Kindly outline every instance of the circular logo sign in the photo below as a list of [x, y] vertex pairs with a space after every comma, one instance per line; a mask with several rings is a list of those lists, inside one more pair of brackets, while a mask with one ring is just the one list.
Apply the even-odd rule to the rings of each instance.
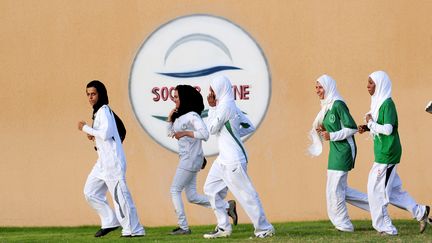
[[[240, 27], [226, 19], [208, 15], [191, 15], [178, 18], [162, 25], [157, 29], [144, 41], [137, 54], [133, 63], [129, 83], [129, 94], [134, 113], [144, 130], [157, 142], [171, 151], [178, 152], [177, 140], [168, 136], [166, 118], [175, 105], [172, 101], [175, 87], [180, 84], [185, 84], [193, 86], [202, 94], [206, 107], [202, 115], [205, 123], [208, 106], [206, 98], [209, 93], [209, 84], [211, 79], [219, 75], [224, 75], [231, 80], [237, 105], [249, 118], [254, 125], [258, 128], [266, 113], [270, 98], [271, 88], [270, 72], [264, 54], [254, 39]], [[209, 140], [203, 143], [203, 149], [206, 156], [214, 155], [218, 153], [217, 139], [211, 135]]]

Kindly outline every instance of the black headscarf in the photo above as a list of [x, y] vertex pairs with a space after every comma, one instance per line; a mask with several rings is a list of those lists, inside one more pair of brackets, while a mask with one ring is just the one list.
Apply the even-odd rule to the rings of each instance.
[[195, 88], [189, 85], [179, 85], [174, 89], [178, 91], [178, 95], [180, 100], [180, 106], [177, 111], [173, 114], [171, 118], [172, 122], [174, 122], [176, 118], [177, 118], [189, 112], [193, 111], [200, 115], [204, 109], [203, 97], [202, 96]]
[[108, 105], [109, 103], [107, 92], [107, 90], [104, 84], [98, 80], [93, 80], [87, 84], [86, 88], [94, 87], [97, 90], [98, 94], [98, 99], [97, 103], [93, 105], [93, 114], [92, 119], [94, 119], [94, 116], [98, 109], [104, 105]]

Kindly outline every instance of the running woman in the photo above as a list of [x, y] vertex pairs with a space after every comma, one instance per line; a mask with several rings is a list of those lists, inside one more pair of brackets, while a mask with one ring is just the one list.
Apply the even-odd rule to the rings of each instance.
[[375, 71], [369, 77], [367, 83], [367, 88], [371, 98], [370, 110], [366, 115], [366, 121], [367, 125], [361, 125], [358, 127], [360, 135], [368, 130], [373, 135], [374, 145], [374, 162], [369, 174], [367, 187], [373, 227], [379, 232], [384, 235], [397, 235], [398, 231], [392, 222], [387, 210], [388, 203], [403, 209], [409, 211], [412, 215], [420, 224], [420, 233], [424, 232], [429, 221], [428, 218], [430, 207], [418, 204], [407, 192], [402, 189], [402, 182], [397, 172], [397, 168], [401, 158], [402, 150], [398, 132], [398, 118], [395, 104], [391, 97], [392, 83], [388, 75], [383, 71]]
[[368, 199], [366, 194], [351, 188], [347, 185], [348, 174], [354, 167], [357, 150], [354, 135], [357, 131], [357, 126], [351, 115], [345, 102], [338, 92], [336, 85], [336, 81], [328, 75], [322, 75], [316, 82], [316, 92], [321, 102], [321, 109], [314, 121], [310, 133], [313, 143], [309, 148], [309, 153], [313, 156], [319, 156], [322, 151], [322, 140], [329, 141], [330, 145], [330, 149], [328, 161], [326, 194], [327, 204], [327, 212], [330, 220], [337, 230], [344, 232], [354, 232], [354, 227], [349, 217], [346, 202], [364, 210], [369, 211]]
[[[90, 205], [98, 214], [101, 220], [101, 229], [96, 232], [95, 237], [100, 237], [105, 235], [121, 226], [122, 228], [122, 237], [139, 237], [145, 235], [145, 231], [139, 221], [136, 209], [127, 185], [125, 176], [126, 170], [126, 160], [121, 141], [113, 114], [108, 105], [109, 102], [106, 88], [102, 82], [95, 80], [88, 83], [86, 88], [86, 92], [89, 102], [93, 109], [93, 126], [87, 126], [85, 121], [78, 122], [78, 129], [85, 132], [89, 140], [95, 141], [95, 148], [98, 155], [98, 159], [87, 179], [84, 189], [84, 194], [87, 201]], [[107, 191], [109, 191], [112, 197], [115, 209], [113, 210], [109, 205], [106, 198]]]
[[232, 228], [229, 222], [227, 213], [225, 209], [223, 200], [226, 196], [229, 189], [243, 208], [251, 220], [255, 229], [254, 233], [256, 237], [261, 238], [269, 237], [274, 235], [275, 231], [273, 227], [268, 221], [266, 217], [258, 195], [247, 173], [248, 158], [243, 144], [241, 138], [255, 131], [255, 127], [236, 105], [234, 99], [231, 82], [225, 76], [219, 76], [210, 81], [210, 93], [207, 99], [210, 107], [208, 121], [208, 128], [211, 134], [217, 136], [218, 140], [219, 153], [210, 170], [205, 183], [204, 192], [208, 196], [217, 220], [217, 225], [214, 231], [203, 235], [208, 239], [212, 238], [227, 237], [231, 235]]

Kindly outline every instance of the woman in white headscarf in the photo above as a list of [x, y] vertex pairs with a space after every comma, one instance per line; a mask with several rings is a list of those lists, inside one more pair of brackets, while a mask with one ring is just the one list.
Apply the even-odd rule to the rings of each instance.
[[322, 75], [316, 82], [316, 92], [321, 100], [321, 109], [314, 120], [312, 129], [310, 132], [312, 143], [309, 148], [309, 153], [313, 156], [319, 156], [322, 151], [322, 140], [330, 141], [330, 149], [328, 163], [326, 192], [328, 216], [337, 230], [345, 232], [353, 232], [354, 228], [351, 222], [347, 211], [346, 202], [365, 210], [369, 211], [367, 195], [351, 188], [347, 184], [348, 173], [354, 166], [357, 151], [354, 135], [357, 131], [357, 127], [344, 101], [337, 91], [336, 82], [329, 75]]
[[243, 208], [253, 223], [255, 230], [254, 232], [256, 237], [263, 238], [272, 236], [275, 232], [273, 227], [268, 221], [265, 215], [258, 195], [247, 173], [247, 164], [248, 158], [241, 137], [245, 136], [253, 132], [255, 128], [249, 120], [236, 105], [234, 99], [231, 82], [225, 76], [220, 76], [211, 80], [210, 87], [210, 93], [207, 98], [210, 106], [208, 120], [208, 128], [211, 134], [217, 136], [218, 140], [219, 155], [213, 163], [206, 180], [204, 188], [205, 194], [209, 197], [210, 203], [215, 213], [218, 223], [214, 231], [204, 235], [204, 238], [213, 238], [226, 237], [230, 235], [232, 231], [224, 205], [224, 199], [229, 189]]
[[408, 193], [402, 190], [402, 183], [400, 178], [397, 173], [397, 165], [399, 164], [402, 152], [398, 131], [398, 120], [396, 108], [391, 96], [392, 83], [388, 75], [383, 71], [376, 71], [371, 74], [368, 79], [367, 89], [371, 97], [371, 103], [370, 110], [366, 115], [366, 119], [367, 125], [359, 125], [359, 134], [369, 130], [374, 138], [374, 163], [370, 171], [368, 181], [368, 194], [371, 212], [373, 226], [379, 233], [390, 235], [397, 235], [397, 230], [392, 223], [387, 211], [387, 206], [389, 203], [408, 211], [420, 222], [420, 233], [423, 233], [428, 223], [429, 206], [419, 205], [415, 201]]

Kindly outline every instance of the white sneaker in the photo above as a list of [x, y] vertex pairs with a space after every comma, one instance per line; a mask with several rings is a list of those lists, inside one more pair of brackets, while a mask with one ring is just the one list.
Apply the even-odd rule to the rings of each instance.
[[275, 235], [275, 231], [274, 229], [270, 229], [270, 230], [264, 232], [257, 235], [256, 234], [256, 238], [266, 238], [271, 237]]
[[342, 232], [346, 232], [350, 233], [354, 232], [354, 229], [344, 228], [339, 227], [335, 227], [338, 231]]
[[218, 227], [216, 227], [215, 230], [209, 233], [203, 235], [204, 238], [209, 239], [218, 238], [227, 237], [231, 235], [231, 231], [226, 231]]
[[382, 232], [378, 232], [379, 235], [384, 236], [397, 236], [398, 234], [397, 233], [391, 234], [393, 233]]

